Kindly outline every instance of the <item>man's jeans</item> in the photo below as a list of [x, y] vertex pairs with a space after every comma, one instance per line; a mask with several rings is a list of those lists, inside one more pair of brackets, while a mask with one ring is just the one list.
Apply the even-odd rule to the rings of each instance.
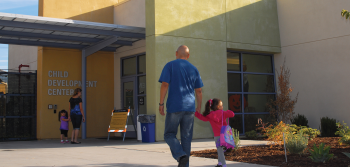
[[[164, 138], [166, 142], [169, 146], [174, 159], [178, 160], [179, 162], [179, 158], [185, 155], [190, 156], [191, 148], [191, 143], [193, 134], [194, 112], [177, 112], [175, 113], [168, 113], [166, 114], [165, 127]], [[178, 139], [176, 137], [179, 125], [180, 125], [181, 141], [181, 145]], [[189, 166], [189, 164], [186, 165]]]

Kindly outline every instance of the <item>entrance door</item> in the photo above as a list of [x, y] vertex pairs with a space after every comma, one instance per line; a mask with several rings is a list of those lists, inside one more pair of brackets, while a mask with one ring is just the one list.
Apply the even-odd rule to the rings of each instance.
[[[121, 84], [122, 90], [122, 105], [123, 109], [128, 109], [130, 108], [133, 115], [133, 120], [136, 128], [137, 122], [137, 117], [138, 113], [137, 106], [137, 98], [136, 93], [137, 89], [136, 86], [136, 82], [135, 77], [129, 77], [131, 78], [126, 78], [122, 79], [122, 86]], [[132, 138], [136, 138], [137, 137], [135, 131], [132, 120], [131, 116], [130, 114], [128, 121], [126, 137]]]

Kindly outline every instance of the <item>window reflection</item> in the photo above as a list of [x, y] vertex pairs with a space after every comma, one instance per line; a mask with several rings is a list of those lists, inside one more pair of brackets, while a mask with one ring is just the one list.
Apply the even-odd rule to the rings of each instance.
[[238, 133], [243, 133], [243, 128], [242, 124], [243, 126], [242, 119], [242, 115], [235, 115], [234, 117], [229, 119], [229, 125], [233, 128], [238, 130], [240, 132]]
[[123, 76], [137, 75], [136, 74], [136, 57], [131, 58], [122, 60], [123, 62]]
[[246, 72], [252, 72], [267, 73], [271, 73], [273, 72], [272, 67], [272, 63], [271, 56], [267, 56], [248, 54], [243, 54], [243, 61], [246, 66], [244, 70]]
[[227, 67], [228, 71], [240, 71], [240, 62], [239, 55], [238, 53], [234, 53], [228, 52], [227, 55]]
[[244, 74], [244, 92], [274, 92], [274, 80], [273, 75], [262, 75], [248, 74]]
[[228, 92], [241, 92], [241, 74], [230, 73], [226, 74], [228, 75]]
[[275, 95], [247, 95], [247, 106], [245, 106], [245, 113], [265, 112], [269, 112], [269, 109], [267, 105], [272, 100], [274, 99]]

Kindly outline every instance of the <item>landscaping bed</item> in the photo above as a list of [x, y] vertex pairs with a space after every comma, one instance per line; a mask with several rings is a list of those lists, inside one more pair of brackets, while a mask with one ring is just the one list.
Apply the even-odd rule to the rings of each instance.
[[[284, 150], [283, 146], [274, 145], [256, 146], [241, 147], [236, 151], [226, 152], [225, 154], [226, 160], [231, 161], [235, 161], [249, 163], [275, 166], [288, 167], [323, 167], [327, 166], [342, 167], [348, 167], [350, 164], [350, 158], [344, 155], [342, 152], [350, 152], [350, 146], [346, 145], [341, 145], [338, 143], [339, 137], [318, 137], [308, 142], [308, 149], [312, 149], [313, 145], [316, 144], [317, 146], [321, 143], [325, 143], [325, 146], [331, 146], [330, 153], [334, 154], [334, 158], [329, 161], [325, 163], [315, 163], [309, 158], [310, 154], [307, 150], [301, 155], [297, 154], [287, 155], [288, 163], [286, 163], [285, 157]], [[194, 151], [190, 155], [197, 157], [201, 157], [217, 159], [217, 154], [216, 149], [212, 150]]]

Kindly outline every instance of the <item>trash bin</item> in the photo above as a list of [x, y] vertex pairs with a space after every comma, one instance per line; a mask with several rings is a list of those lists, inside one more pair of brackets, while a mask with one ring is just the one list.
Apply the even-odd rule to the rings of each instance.
[[150, 143], [151, 142], [155, 142], [155, 115], [139, 115], [139, 120], [141, 124], [141, 130], [142, 138], [142, 142]]

